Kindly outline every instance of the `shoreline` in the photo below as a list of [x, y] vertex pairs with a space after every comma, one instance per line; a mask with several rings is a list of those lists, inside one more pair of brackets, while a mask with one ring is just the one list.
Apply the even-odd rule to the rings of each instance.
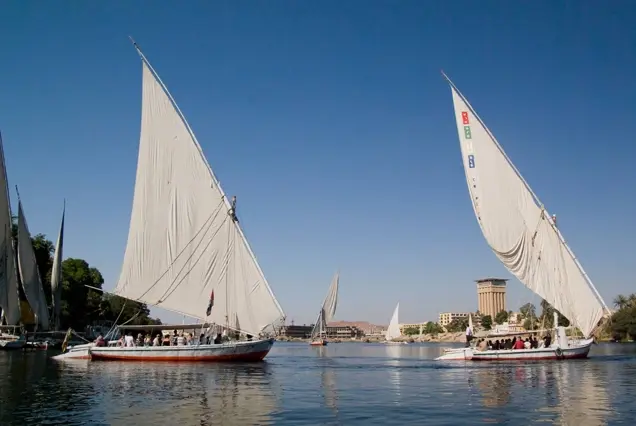
[[[456, 332], [452, 333], [440, 333], [436, 335], [432, 335], [428, 334], [420, 336], [402, 336], [393, 340], [397, 342], [424, 343], [461, 343], [465, 342], [465, 334], [462, 332]], [[360, 338], [327, 338], [329, 343], [353, 342], [356, 343], [380, 343], [385, 342], [385, 337], [364, 337]], [[277, 337], [277, 341], [292, 342], [304, 342], [308, 343], [312, 340], [308, 338], [295, 338], [283, 336]]]

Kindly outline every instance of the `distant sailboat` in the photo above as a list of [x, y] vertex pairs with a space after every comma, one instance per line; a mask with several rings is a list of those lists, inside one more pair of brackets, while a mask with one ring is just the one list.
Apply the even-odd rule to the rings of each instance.
[[475, 360], [552, 359], [586, 358], [592, 343], [591, 335], [604, 315], [610, 311], [563, 237], [552, 217], [513, 164], [500, 145], [465, 98], [445, 75], [450, 85], [466, 180], [475, 215], [485, 239], [501, 263], [529, 289], [547, 301], [583, 333], [586, 339], [582, 341], [569, 340], [562, 329], [556, 328], [557, 335], [551, 348], [509, 351], [503, 350], [478, 352], [467, 349], [462, 349]]
[[326, 338], [327, 325], [333, 318], [336, 312], [338, 295], [339, 277], [339, 273], [336, 273], [334, 276], [326, 297], [323, 303], [317, 320], [312, 331], [310, 345], [315, 346], [326, 346], [328, 342]]
[[50, 324], [49, 312], [41, 278], [39, 273], [30, 232], [29, 231], [21, 201], [18, 193], [18, 224], [17, 255], [18, 269], [24, 292], [28, 302], [35, 316], [36, 322], [37, 331], [48, 331]]
[[51, 275], [52, 308], [54, 328], [57, 332], [60, 328], [61, 300], [62, 282], [62, 271], [63, 249], [64, 224], [65, 218], [65, 202], [64, 204], [62, 218], [58, 237], [55, 250]]
[[394, 340], [398, 338], [403, 336], [402, 335], [399, 324], [399, 302], [395, 308], [389, 325], [385, 334], [386, 344], [405, 344], [409, 342], [399, 342]]

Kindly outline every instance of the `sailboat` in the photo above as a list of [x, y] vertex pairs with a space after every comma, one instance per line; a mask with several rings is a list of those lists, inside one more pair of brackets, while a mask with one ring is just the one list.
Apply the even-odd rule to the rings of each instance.
[[326, 346], [328, 342], [326, 338], [327, 325], [333, 318], [335, 314], [337, 306], [339, 279], [339, 274], [337, 271], [333, 278], [326, 297], [323, 303], [317, 319], [312, 331], [310, 341], [310, 346]]
[[392, 345], [400, 344], [406, 344], [409, 342], [404, 342], [396, 341], [394, 340], [402, 336], [402, 334], [399, 325], [399, 302], [395, 308], [389, 325], [385, 334], [386, 344], [394, 344]]
[[437, 359], [505, 360], [519, 360], [538, 359], [557, 360], [587, 357], [593, 341], [592, 334], [605, 314], [609, 314], [609, 309], [556, 226], [555, 218], [549, 214], [544, 206], [513, 164], [500, 145], [469, 103], [452, 82], [444, 75], [451, 88], [455, 114], [468, 190], [476, 217], [484, 237], [499, 260], [525, 286], [548, 302], [582, 332], [585, 338], [581, 340], [571, 340], [566, 336], [564, 327], [558, 327], [555, 321], [555, 337], [550, 347], [533, 349], [479, 351], [468, 348], [446, 354]]
[[[0, 234], [0, 349], [22, 349], [27, 342], [15, 333], [20, 328], [21, 314], [18, 283], [12, 234], [12, 219], [2, 137], [0, 133]], [[6, 325], [2, 326], [3, 320]]]
[[[195, 136], [168, 90], [137, 45], [132, 41], [143, 63], [141, 134], [135, 187], [128, 239], [121, 273], [114, 293], [122, 297], [155, 306], [208, 323], [245, 335], [247, 340], [237, 340], [216, 344], [207, 344], [203, 341], [193, 345], [133, 347], [116, 347], [85, 345], [75, 351], [78, 358], [87, 355], [94, 360], [168, 361], [175, 362], [260, 361], [268, 354], [275, 341], [267, 333], [284, 317], [284, 313], [267, 282], [239, 224], [236, 208], [236, 198], [228, 200], [206, 159]], [[180, 328], [168, 325], [166, 329]]]

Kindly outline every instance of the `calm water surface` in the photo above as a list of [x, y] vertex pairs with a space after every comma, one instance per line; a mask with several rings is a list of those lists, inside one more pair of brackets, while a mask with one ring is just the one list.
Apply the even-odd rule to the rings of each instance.
[[636, 344], [602, 344], [594, 346], [588, 360], [555, 363], [503, 364], [439, 363], [431, 360], [441, 352], [441, 346], [434, 344], [387, 346], [379, 344], [344, 343], [318, 348], [302, 344], [277, 342], [265, 362], [251, 365], [168, 365], [164, 363], [74, 362], [57, 363], [49, 359], [50, 354], [0, 352], [0, 425], [86, 424], [97, 425], [288, 425], [408, 425], [412, 424], [463, 425], [490, 423], [519, 425], [539, 423], [571, 425], [636, 424]]

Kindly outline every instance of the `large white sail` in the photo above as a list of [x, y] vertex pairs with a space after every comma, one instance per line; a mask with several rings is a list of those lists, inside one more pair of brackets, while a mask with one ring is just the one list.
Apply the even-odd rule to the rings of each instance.
[[464, 167], [469, 191], [475, 213], [485, 239], [504, 266], [527, 287], [552, 305], [582, 331], [585, 336], [589, 336], [603, 315], [605, 304], [583, 271], [547, 212], [505, 154], [503, 150], [466, 100], [451, 83], [451, 87]]
[[394, 311], [389, 325], [385, 334], [386, 341], [391, 341], [401, 336], [401, 333], [399, 325], [399, 302]]
[[337, 271], [333, 278], [326, 297], [323, 303], [317, 320], [312, 331], [312, 338], [316, 337], [322, 332], [326, 332], [327, 324], [334, 318], [337, 306], [339, 281], [339, 274]]
[[[285, 316], [267, 282], [235, 218], [233, 209], [212, 172], [194, 135], [163, 84], [142, 55], [143, 77], [141, 130], [135, 190], [128, 238], [121, 274], [115, 290], [116, 294], [193, 317], [232, 327], [235, 316], [243, 331], [256, 335]], [[214, 290], [214, 304], [208, 317], [207, 312]]]
[[21, 203], [19, 200], [18, 217], [18, 232], [17, 255], [19, 271], [22, 284], [27, 300], [35, 316], [39, 330], [44, 331], [49, 330], [49, 317], [48, 308], [41, 280], [38, 269], [31, 237]]
[[56, 244], [51, 275], [52, 309], [55, 330], [60, 330], [60, 325], [61, 302], [62, 280], [62, 271], [63, 249], [64, 224], [65, 216], [65, 203], [64, 205], [62, 217], [58, 239]]
[[19, 324], [21, 317], [17, 275], [15, 263], [14, 251], [12, 233], [12, 219], [5, 162], [1, 134], [0, 137], [0, 243], [0, 308], [2, 311], [2, 317], [0, 317], [0, 325], [3, 317], [8, 325], [15, 325]]

